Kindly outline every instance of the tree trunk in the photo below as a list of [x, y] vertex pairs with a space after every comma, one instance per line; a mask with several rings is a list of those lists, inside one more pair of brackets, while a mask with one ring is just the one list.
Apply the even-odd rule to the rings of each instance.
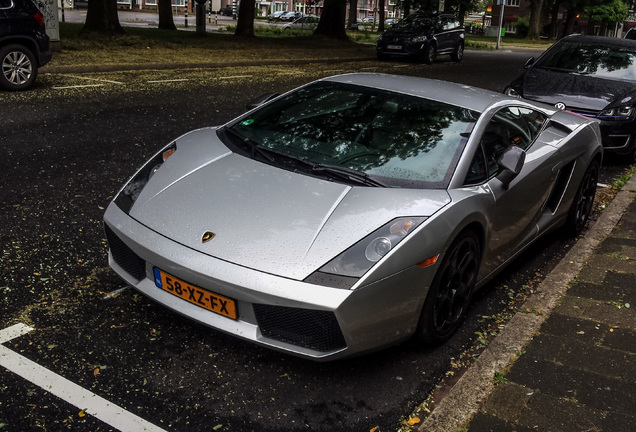
[[117, 5], [116, 0], [92, 0], [88, 2], [86, 19], [85, 24], [82, 30], [82, 33], [90, 33], [94, 32], [106, 35], [119, 35], [125, 33], [119, 22], [117, 10]]
[[[255, 0], [241, 0], [239, 6], [237, 26], [235, 33], [235, 36], [250, 37], [254, 37], [254, 28]], [[343, 27], [344, 29], [344, 22]]]
[[357, 28], [357, 18], [358, 0], [350, 0], [349, 3], [349, 7], [348, 22], [347, 27], [351, 29], [353, 28]]
[[344, 40], [348, 39], [345, 28], [346, 0], [324, 0], [323, 12], [322, 12], [319, 23], [314, 33], [316, 35], [321, 35]]
[[538, 40], [540, 37], [542, 12], [543, 0], [533, 0], [531, 3], [530, 17], [529, 24], [529, 30], [526, 39], [533, 40]]
[[166, 30], [176, 30], [173, 18], [171, 0], [158, 0], [158, 7], [159, 21], [158, 28]]
[[411, 5], [411, 1], [409, 0], [404, 0], [402, 4], [403, 11], [404, 15], [404, 17], [406, 17], [411, 14], [410, 13]]
[[566, 36], [572, 34], [574, 26], [574, 24], [576, 20], [577, 11], [572, 7], [573, 8], [568, 8], [567, 14], [567, 18], [565, 23], [564, 36]]
[[378, 1], [379, 17], [378, 32], [382, 33], [383, 31], [384, 33], [385, 12], [385, 0], [380, 0]]
[[206, 15], [205, 0], [196, 0], [196, 34], [202, 36], [206, 34]]
[[561, 4], [561, 0], [556, 0], [552, 8], [551, 12], [550, 35], [551, 39], [557, 39], [559, 35], [558, 34], [559, 21], [558, 20], [558, 15]]

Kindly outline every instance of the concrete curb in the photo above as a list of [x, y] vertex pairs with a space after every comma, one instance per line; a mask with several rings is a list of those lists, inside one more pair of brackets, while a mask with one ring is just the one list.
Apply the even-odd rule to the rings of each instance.
[[619, 221], [633, 199], [636, 188], [636, 176], [633, 176], [608, 206], [583, 238], [579, 240], [541, 284], [536, 293], [529, 298], [496, 338], [491, 343], [470, 368], [458, 381], [448, 394], [419, 426], [417, 430], [423, 432], [451, 432], [465, 427], [479, 410], [494, 388], [494, 374], [505, 370], [517, 357], [519, 352], [527, 345], [559, 301], [566, 294], [571, 282], [579, 273], [591, 256], [594, 250], [613, 229]]

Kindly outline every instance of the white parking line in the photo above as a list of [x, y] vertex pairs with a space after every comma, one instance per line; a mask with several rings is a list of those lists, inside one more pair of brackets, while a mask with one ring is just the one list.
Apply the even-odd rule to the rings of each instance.
[[81, 88], [96, 87], [100, 87], [105, 85], [103, 84], [93, 84], [91, 85], [84, 85], [64, 86], [54, 86], [53, 89], [59, 89], [57, 90], [66, 89]]
[[[79, 386], [4, 346], [0, 345], [0, 365], [54, 395], [115, 428], [123, 432], [138, 432], [142, 431], [155, 432], [164, 432], [166, 431], [93, 393]], [[17, 324], [0, 331], [0, 343], [4, 343], [29, 332], [34, 329], [23, 324]]]
[[220, 79], [233, 79], [246, 78], [250, 78], [254, 76], [252, 75], [238, 75], [236, 76], [232, 76], [220, 77]]
[[121, 82], [103, 79], [88, 77], [71, 75], [67, 75], [67, 76], [80, 79], [96, 81], [104, 82], [108, 83], [117, 84], [123, 85], [125, 83]]
[[155, 80], [147, 81], [147, 83], [163, 83], [176, 82], [180, 82], [189, 81], [189, 79], [167, 79], [165, 80]]

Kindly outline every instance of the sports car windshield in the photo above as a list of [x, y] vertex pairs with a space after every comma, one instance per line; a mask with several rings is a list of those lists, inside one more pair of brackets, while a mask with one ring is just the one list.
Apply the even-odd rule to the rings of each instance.
[[[286, 168], [323, 176], [336, 180], [366, 178], [368, 186], [381, 186], [427, 188], [446, 188], [467, 139], [479, 114], [473, 111], [444, 103], [407, 95], [340, 83], [320, 82], [299, 89], [239, 119], [230, 126], [227, 135], [251, 147], [249, 151], [252, 157], [258, 156], [266, 162]], [[335, 173], [342, 174], [337, 179]], [[356, 172], [358, 176], [349, 175]]]
[[536, 67], [547, 69], [580, 74], [587, 74], [624, 80], [636, 80], [636, 51], [626, 47], [597, 45], [574, 42], [561, 42], [548, 51], [537, 63]]

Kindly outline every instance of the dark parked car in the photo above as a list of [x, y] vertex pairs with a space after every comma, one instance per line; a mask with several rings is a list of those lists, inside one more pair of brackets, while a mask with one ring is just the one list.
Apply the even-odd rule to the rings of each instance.
[[0, 60], [2, 70], [0, 76], [0, 87], [9, 90], [23, 90], [32, 86], [37, 76], [38, 68], [44, 65], [50, 61], [51, 55], [49, 38], [46, 34], [44, 17], [37, 7], [29, 0], [0, 0]]
[[225, 7], [227, 8], [222, 8], [218, 11], [218, 15], [228, 16], [232, 16], [233, 15], [233, 11], [232, 7]]
[[463, 56], [465, 32], [458, 20], [452, 15], [429, 15], [418, 13], [408, 16], [394, 24], [391, 28], [380, 35], [377, 41], [377, 53], [379, 60], [391, 55], [406, 56], [414, 56], [421, 59], [427, 63], [432, 63], [436, 56], [450, 54], [453, 60], [460, 61]]
[[545, 52], [538, 59], [530, 58], [526, 63], [526, 71], [505, 89], [506, 94], [549, 104], [561, 109], [572, 111], [581, 115], [599, 120], [604, 148], [608, 151], [633, 158], [635, 153], [636, 125], [636, 41], [627, 39], [577, 35], [573, 35], [560, 40]]
[[636, 38], [636, 27], [632, 27], [625, 35], [624, 38], [629, 39], [635, 40]]

